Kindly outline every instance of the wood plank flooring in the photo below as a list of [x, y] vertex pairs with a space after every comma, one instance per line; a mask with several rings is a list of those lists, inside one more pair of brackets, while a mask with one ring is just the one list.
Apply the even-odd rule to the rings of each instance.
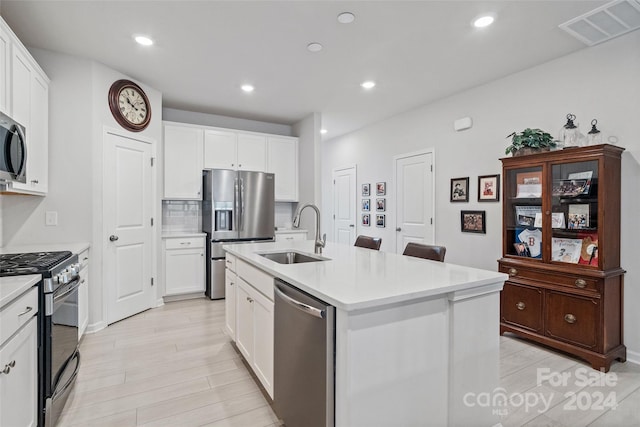
[[[170, 303], [121, 321], [95, 334], [85, 335], [80, 348], [82, 359], [78, 380], [60, 419], [58, 427], [85, 426], [181, 426], [271, 427], [281, 425], [264, 393], [223, 331], [225, 302], [195, 299]], [[529, 426], [571, 427], [576, 426], [612, 427], [640, 425], [640, 367], [629, 363], [613, 365], [609, 379], [616, 385], [583, 384], [582, 376], [593, 375], [602, 384], [601, 375], [580, 361], [512, 337], [501, 337], [501, 385], [507, 398], [507, 406], [493, 406], [504, 427]], [[604, 398], [613, 393], [618, 405], [615, 410], [609, 410]], [[602, 394], [603, 409], [594, 408]], [[562, 374], [568, 379], [562, 384], [556, 381]], [[487, 390], [490, 396], [494, 397], [501, 391]], [[520, 404], [520, 397], [529, 402]], [[553, 375], [539, 378], [544, 373]]]

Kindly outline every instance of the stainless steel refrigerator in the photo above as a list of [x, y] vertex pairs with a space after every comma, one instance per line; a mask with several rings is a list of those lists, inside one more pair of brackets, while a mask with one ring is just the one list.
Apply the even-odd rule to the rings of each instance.
[[274, 214], [275, 205], [274, 186], [275, 176], [271, 173], [215, 169], [203, 171], [203, 231], [207, 233], [208, 240], [207, 251], [207, 280], [206, 295], [212, 299], [225, 298], [225, 266], [223, 245], [232, 242], [274, 241]]

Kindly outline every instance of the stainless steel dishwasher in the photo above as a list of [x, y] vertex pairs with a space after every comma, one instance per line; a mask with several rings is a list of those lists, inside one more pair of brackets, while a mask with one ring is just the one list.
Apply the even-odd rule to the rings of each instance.
[[275, 279], [274, 350], [274, 404], [277, 415], [282, 419], [287, 427], [321, 427], [334, 426], [334, 413], [335, 307], [317, 299], [278, 279]]

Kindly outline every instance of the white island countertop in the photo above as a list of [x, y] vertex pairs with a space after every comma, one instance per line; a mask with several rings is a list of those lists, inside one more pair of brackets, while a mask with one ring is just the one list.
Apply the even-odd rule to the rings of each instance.
[[0, 277], [0, 309], [21, 295], [41, 280], [41, 275], [21, 275], [19, 276]]
[[339, 308], [347, 311], [378, 307], [390, 304], [412, 301], [423, 298], [437, 297], [460, 291], [467, 291], [504, 282], [508, 278], [507, 274], [452, 264], [433, 261], [328, 242], [321, 256], [329, 260], [324, 261], [294, 264], [280, 264], [259, 255], [265, 253], [292, 250], [314, 255], [313, 240], [251, 244], [224, 245], [225, 250], [271, 275], [279, 278]]

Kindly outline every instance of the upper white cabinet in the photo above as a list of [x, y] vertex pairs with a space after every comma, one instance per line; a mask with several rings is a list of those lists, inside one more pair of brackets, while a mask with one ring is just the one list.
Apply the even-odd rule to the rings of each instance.
[[203, 130], [199, 128], [164, 123], [164, 199], [190, 199], [201, 200], [202, 196], [203, 144]]
[[216, 129], [214, 130], [205, 130], [204, 143], [204, 167], [207, 169], [225, 169], [258, 171], [266, 171], [266, 137], [262, 135], [241, 133]]
[[39, 195], [45, 195], [48, 190], [48, 148], [49, 80], [33, 58], [2, 20], [0, 20], [0, 69], [3, 73], [0, 79], [0, 109], [26, 128], [27, 156], [26, 183], [12, 183], [7, 190], [9, 192]]
[[275, 174], [275, 201], [281, 201], [298, 202], [298, 138], [271, 137], [267, 137], [267, 171]]

